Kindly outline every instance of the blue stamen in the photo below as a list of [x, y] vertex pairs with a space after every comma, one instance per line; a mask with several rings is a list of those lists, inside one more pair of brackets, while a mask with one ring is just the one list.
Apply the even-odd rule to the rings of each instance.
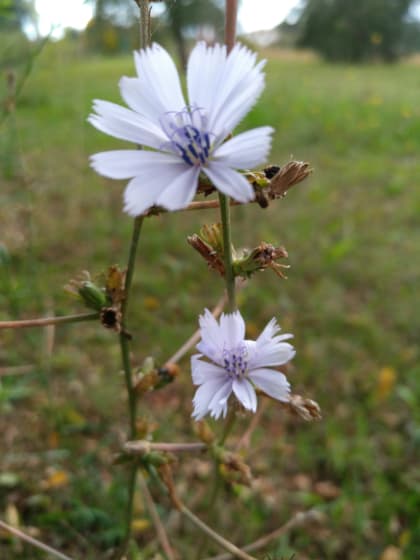
[[210, 132], [206, 130], [207, 118], [203, 111], [198, 108], [185, 108], [183, 111], [167, 113], [160, 120], [162, 128], [170, 141], [164, 144], [165, 149], [170, 149], [179, 155], [186, 164], [193, 166], [204, 166], [207, 162], [209, 157], [211, 145]]
[[229, 375], [233, 377], [240, 378], [244, 377], [246, 374], [248, 363], [246, 359], [247, 353], [245, 345], [241, 344], [237, 348], [229, 350], [225, 349], [223, 353], [223, 358], [224, 368]]

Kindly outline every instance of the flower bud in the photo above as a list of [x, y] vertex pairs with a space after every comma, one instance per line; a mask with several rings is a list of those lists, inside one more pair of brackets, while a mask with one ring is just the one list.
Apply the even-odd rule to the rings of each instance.
[[260, 245], [251, 250], [244, 250], [241, 256], [233, 260], [233, 268], [235, 276], [241, 276], [245, 278], [252, 276], [255, 272], [270, 268], [279, 276], [283, 278], [286, 278], [281, 269], [288, 268], [287, 265], [277, 263], [276, 261], [281, 258], [287, 258], [288, 254], [284, 246], [276, 247], [265, 242], [261, 242]]
[[250, 467], [244, 462], [241, 456], [235, 453], [231, 452], [219, 447], [215, 448], [215, 456], [220, 465], [220, 473], [227, 482], [239, 484], [246, 486], [250, 486], [252, 481], [252, 475]]
[[165, 364], [165, 366], [159, 368], [155, 366], [154, 359], [151, 357], [147, 357], [144, 361], [141, 370], [137, 373], [134, 385], [134, 389], [138, 395], [142, 395], [148, 391], [161, 389], [170, 383], [173, 382], [179, 373], [179, 368], [177, 364], [171, 363]]
[[77, 291], [79, 295], [82, 299], [86, 306], [95, 310], [99, 311], [107, 305], [108, 301], [104, 290], [100, 288], [95, 284], [88, 280], [82, 282], [78, 288]]
[[187, 238], [188, 243], [201, 254], [208, 264], [209, 267], [215, 270], [223, 276], [224, 274], [223, 247], [223, 239], [221, 225], [222, 224], [218, 223], [217, 224], [205, 225], [201, 228], [199, 234], [194, 234]]
[[156, 389], [160, 389], [171, 383], [175, 380], [179, 373], [180, 369], [178, 365], [174, 363], [167, 363], [164, 367], [158, 368], [157, 373], [158, 377], [158, 381], [154, 388]]
[[194, 423], [194, 430], [200, 440], [207, 445], [211, 445], [215, 440], [215, 435], [208, 424], [208, 423], [203, 420]]
[[292, 394], [287, 404], [289, 408], [292, 413], [306, 421], [312, 421], [321, 420], [322, 418], [321, 408], [317, 402], [307, 398], [305, 398], [300, 395]]

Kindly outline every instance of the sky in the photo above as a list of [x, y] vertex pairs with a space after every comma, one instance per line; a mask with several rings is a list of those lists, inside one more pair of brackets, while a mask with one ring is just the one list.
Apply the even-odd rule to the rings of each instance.
[[[53, 36], [60, 37], [64, 27], [72, 27], [76, 29], [84, 29], [92, 14], [91, 7], [85, 4], [83, 0], [36, 0], [35, 4], [39, 15], [39, 30], [42, 35], [48, 34], [53, 27]], [[239, 22], [244, 32], [250, 32], [265, 29], [269, 29], [281, 22], [298, 2], [298, 0], [242, 0], [242, 5], [239, 14]]]

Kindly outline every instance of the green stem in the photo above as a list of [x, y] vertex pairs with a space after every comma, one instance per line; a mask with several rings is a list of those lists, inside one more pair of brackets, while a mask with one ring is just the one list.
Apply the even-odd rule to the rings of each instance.
[[[129, 338], [127, 335], [126, 322], [126, 318], [131, 287], [134, 271], [137, 249], [143, 221], [143, 216], [137, 216], [134, 221], [125, 281], [124, 299], [121, 308], [121, 323], [120, 344], [125, 380], [129, 403], [129, 412], [130, 440], [136, 439], [137, 398], [133, 384], [133, 377], [130, 359], [129, 344]], [[126, 509], [126, 519], [125, 536], [120, 551], [120, 558], [125, 557], [130, 542], [134, 500], [138, 467], [135, 461], [130, 467], [128, 485], [128, 499]], [[149, 0], [136, 0], [140, 10], [140, 48], [145, 48], [150, 42], [150, 21]]]
[[[129, 339], [126, 334], [127, 320], [127, 312], [131, 286], [134, 272], [137, 249], [144, 217], [137, 217], [134, 221], [125, 281], [124, 299], [121, 308], [121, 322], [120, 345], [125, 380], [129, 403], [129, 434], [130, 439], [135, 439], [136, 433], [137, 398], [133, 384], [133, 377], [130, 359]], [[126, 523], [125, 536], [120, 551], [119, 556], [124, 557], [131, 537], [131, 525], [138, 467], [135, 462], [130, 468], [128, 484], [128, 497], [126, 511]]]
[[233, 407], [229, 411], [225, 426], [224, 427], [223, 433], [219, 441], [219, 445], [223, 446], [233, 427], [235, 423], [236, 419], [236, 412]]
[[230, 209], [229, 200], [227, 196], [219, 192], [220, 212], [222, 226], [223, 242], [223, 248], [225, 272], [225, 278], [227, 294], [228, 298], [227, 311], [232, 312], [236, 310], [235, 285], [235, 280], [232, 263], [232, 247], [231, 234]]

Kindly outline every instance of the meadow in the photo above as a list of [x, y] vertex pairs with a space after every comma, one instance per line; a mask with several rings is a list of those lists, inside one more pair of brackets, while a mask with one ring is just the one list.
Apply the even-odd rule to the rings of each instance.
[[[277, 128], [270, 161], [280, 165], [292, 158], [311, 162], [314, 173], [265, 211], [253, 204], [233, 210], [234, 245], [255, 246], [262, 240], [285, 246], [289, 252], [287, 280], [281, 280], [269, 270], [253, 278], [239, 296], [252, 338], [276, 315], [285, 332], [293, 332], [297, 355], [288, 374], [294, 391], [318, 401], [324, 414], [321, 422], [304, 423], [271, 402], [254, 433], [249, 460], [256, 478], [253, 489], [225, 488], [218, 510], [207, 511], [205, 490], [212, 475], [205, 457], [180, 461], [176, 479], [187, 502], [196, 501], [195, 511], [238, 544], [251, 541], [285, 523], [293, 513], [315, 507], [324, 514], [321, 522], [291, 531], [268, 547], [270, 558], [304, 560], [417, 560], [420, 556], [420, 428], [419, 303], [420, 191], [420, 71], [413, 61], [396, 65], [330, 66], [312, 57], [281, 54], [274, 50], [267, 52], [267, 90], [240, 128], [269, 124]], [[88, 154], [123, 147], [124, 143], [101, 134], [86, 122], [94, 98], [120, 101], [117, 84], [121, 75], [134, 75], [131, 56], [107, 57], [88, 55], [78, 48], [52, 43], [39, 55], [13, 112], [0, 126], [0, 321], [84, 311], [62, 288], [83, 269], [97, 277], [113, 264], [125, 265], [132, 223], [122, 212], [122, 183], [98, 177], [88, 166]], [[0, 332], [0, 517], [76, 558], [103, 559], [121, 538], [125, 498], [124, 467], [112, 464], [127, 427], [124, 386], [116, 335], [90, 322], [54, 328]], [[190, 336], [204, 307], [212, 307], [223, 291], [223, 283], [188, 245], [185, 237], [218, 220], [216, 211], [179, 213], [148, 218], [143, 229], [133, 287], [130, 317], [135, 364], [151, 354], [161, 364]], [[192, 387], [187, 359], [183, 360], [179, 380], [147, 399], [140, 415], [153, 427], [156, 440], [170, 441], [173, 433], [190, 435]], [[138, 495], [134, 527], [138, 548], [131, 556], [136, 560], [159, 558], [146, 508]], [[197, 535], [192, 527], [163, 508], [161, 514], [181, 558], [194, 558]], [[0, 559], [44, 559], [43, 554], [0, 532]], [[231, 441], [247, 429], [249, 418], [241, 418]], [[203, 557], [219, 552], [210, 544]]]

